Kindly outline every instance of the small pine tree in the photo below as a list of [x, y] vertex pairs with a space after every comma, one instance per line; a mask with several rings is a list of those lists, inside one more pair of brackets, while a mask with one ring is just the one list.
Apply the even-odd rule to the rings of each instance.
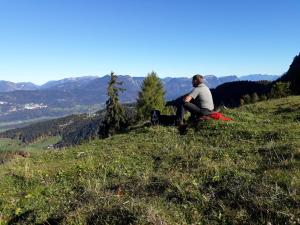
[[246, 103], [245, 102], [243, 98], [240, 98], [240, 106], [242, 106]]
[[243, 96], [244, 102], [246, 104], [252, 103], [251, 102], [251, 98], [249, 94], [247, 94]]
[[122, 82], [118, 82], [117, 79], [117, 75], [115, 75], [113, 71], [111, 74], [110, 80], [108, 83], [107, 91], [108, 99], [106, 102], [106, 114], [105, 119], [106, 135], [109, 136], [117, 131], [121, 128], [121, 124], [125, 122], [124, 110], [123, 106], [119, 103], [119, 92], [122, 92], [126, 89], [121, 88]]
[[270, 94], [271, 99], [272, 98], [279, 98], [288, 96], [291, 92], [290, 88], [290, 84], [289, 82], [285, 83], [286, 82], [277, 82], [272, 86]]
[[255, 92], [251, 94], [251, 103], [255, 103], [260, 100], [259, 99], [259, 98], [256, 92]]
[[267, 100], [267, 96], [265, 95], [261, 95], [260, 98], [261, 101], [266, 101]]
[[155, 109], [163, 111], [165, 103], [164, 96], [165, 92], [162, 84], [161, 81], [157, 75], [153, 70], [144, 80], [142, 85], [141, 90], [139, 93], [137, 101], [137, 113], [138, 119], [149, 119], [151, 110]]

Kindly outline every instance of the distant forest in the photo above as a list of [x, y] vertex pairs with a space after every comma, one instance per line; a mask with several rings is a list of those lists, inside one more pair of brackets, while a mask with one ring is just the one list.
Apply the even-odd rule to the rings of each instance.
[[292, 63], [289, 68], [289, 70], [278, 79], [272, 82], [266, 81], [260, 81], [256, 82], [250, 81], [240, 81], [225, 83], [212, 90], [212, 92], [215, 104], [218, 105], [222, 104], [231, 107], [236, 107], [240, 106], [240, 100], [243, 96], [247, 95], [251, 95], [255, 93], [259, 96], [269, 96], [273, 85], [278, 82], [289, 82], [290, 86], [291, 94], [296, 95], [300, 95], [300, 52], [299, 55], [295, 56]]
[[[104, 137], [104, 124], [103, 124], [105, 112], [106, 111], [102, 110], [92, 115], [84, 114], [76, 115], [72, 115], [62, 118], [40, 122], [21, 128], [17, 128], [0, 133], [0, 138], [6, 138], [17, 139], [25, 143], [32, 143], [42, 138], [52, 136], [61, 136], [62, 140], [53, 147], [62, 147], [80, 144], [83, 140], [90, 139], [97, 137]], [[134, 123], [135, 114], [132, 105], [128, 104], [129, 105], [125, 105], [125, 113], [126, 119], [124, 127], [126, 129], [127, 126]]]
[[258, 95], [266, 95], [270, 93], [273, 82], [263, 81], [254, 82], [250, 81], [237, 81], [235, 82], [225, 83], [219, 86], [215, 89], [211, 89], [214, 100], [215, 105], [224, 105], [228, 107], [236, 107], [240, 106], [240, 101], [243, 96], [248, 95], [253, 95], [251, 94], [255, 93]]

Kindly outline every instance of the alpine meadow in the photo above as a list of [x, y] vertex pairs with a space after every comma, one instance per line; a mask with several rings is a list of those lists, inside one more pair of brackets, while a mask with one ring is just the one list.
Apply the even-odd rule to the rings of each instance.
[[28, 158], [18, 157], [0, 167], [0, 199], [1, 223], [6, 224], [267, 224], [300, 224], [300, 170], [300, 134], [299, 123], [300, 97], [296, 96], [256, 103], [224, 111], [235, 121], [225, 122], [208, 120], [200, 122], [183, 136], [178, 133], [176, 128], [159, 126], [152, 127], [144, 126], [136, 127], [127, 133], [115, 135], [107, 139], [88, 141], [78, 146], [60, 150], [45, 150], [33, 153]]
[[239, 1], [235, 0], [217, 1], [195, 0], [48, 0], [0, 1], [0, 225], [300, 225], [300, 4], [299, 0], [274, 1], [270, 0]]

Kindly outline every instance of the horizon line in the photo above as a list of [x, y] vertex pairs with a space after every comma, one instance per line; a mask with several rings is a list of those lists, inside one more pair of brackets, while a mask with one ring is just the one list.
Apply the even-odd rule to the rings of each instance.
[[[4, 80], [0, 80], [0, 82], [10, 82], [15, 84], [26, 83], [31, 83], [38, 86], [41, 86], [49, 82], [54, 81], [60, 81], [70, 79], [84, 78], [93, 77], [98, 78], [102, 78], [106, 76], [108, 76], [111, 74], [106, 74], [104, 75], [93, 75], [75, 76], [66, 77], [59, 79], [49, 80], [45, 82], [40, 82], [42, 83], [31, 81], [16, 81]], [[263, 73], [265, 74], [257, 73], [250, 73], [252, 74], [238, 75], [234, 74], [228, 75], [219, 76], [212, 74], [207, 74], [202, 76], [214, 76], [218, 78], [233, 76], [235, 76], [239, 78], [242, 77], [254, 75], [269, 76], [282, 76], [283, 74], [280, 75], [276, 74], [271, 74]], [[161, 79], [172, 78], [186, 78], [190, 79], [193, 75], [189, 76], [157, 76]], [[127, 76], [139, 78], [146, 77], [146, 75], [144, 76], [137, 76], [126, 74], [115, 74], [118, 76]]]

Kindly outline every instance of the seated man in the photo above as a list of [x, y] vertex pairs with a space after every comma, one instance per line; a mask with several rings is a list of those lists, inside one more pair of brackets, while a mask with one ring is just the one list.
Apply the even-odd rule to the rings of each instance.
[[192, 115], [197, 117], [204, 116], [208, 115], [213, 112], [214, 107], [212, 95], [208, 87], [203, 83], [204, 79], [202, 75], [193, 75], [192, 82], [192, 84], [194, 88], [190, 93], [177, 99], [173, 101], [167, 102], [166, 106], [173, 106], [177, 107], [176, 117], [178, 125], [182, 125], [184, 116], [185, 110], [188, 110]]

